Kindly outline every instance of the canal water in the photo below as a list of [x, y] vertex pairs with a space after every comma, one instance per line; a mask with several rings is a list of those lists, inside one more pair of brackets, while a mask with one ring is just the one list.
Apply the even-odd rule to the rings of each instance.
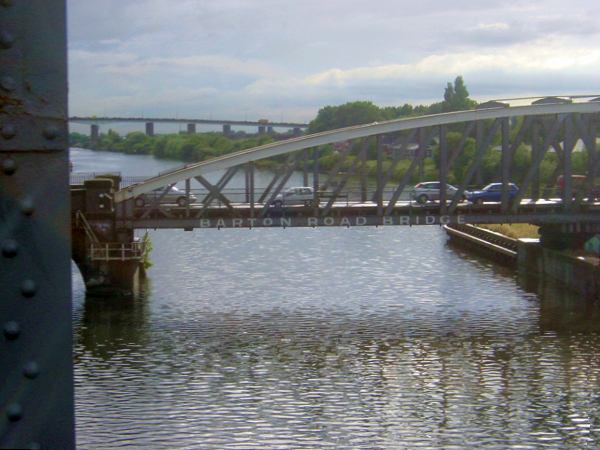
[[[154, 251], [143, 298], [135, 300], [86, 298], [81, 277], [73, 266], [77, 442], [79, 448], [216, 449], [359, 448], [363, 449], [442, 448], [599, 448], [600, 444], [600, 303], [583, 299], [550, 284], [519, 277], [514, 272], [451, 247], [440, 227], [415, 227], [222, 230], [150, 231]], [[147, 157], [73, 149], [71, 155], [75, 171], [119, 171], [125, 175], [150, 175], [179, 164]]]

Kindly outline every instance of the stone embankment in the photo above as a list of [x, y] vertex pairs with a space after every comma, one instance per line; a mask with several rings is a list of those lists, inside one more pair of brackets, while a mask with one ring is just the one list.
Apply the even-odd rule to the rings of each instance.
[[466, 224], [461, 225], [445, 225], [444, 228], [452, 242], [456, 243], [463, 247], [499, 261], [508, 265], [516, 265], [518, 256], [518, 240], [503, 235], [493, 231]]
[[519, 272], [540, 277], [547, 277], [559, 282], [568, 288], [578, 292], [584, 296], [600, 300], [600, 266], [597, 259], [589, 259], [573, 256], [563, 252], [549, 249], [541, 246], [538, 239], [513, 239], [492, 231], [470, 225], [445, 225], [445, 229], [452, 242], [503, 263], [516, 267]]

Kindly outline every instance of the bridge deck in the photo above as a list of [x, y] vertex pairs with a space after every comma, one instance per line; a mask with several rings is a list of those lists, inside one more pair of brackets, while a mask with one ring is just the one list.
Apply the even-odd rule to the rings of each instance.
[[161, 209], [150, 211], [144, 208], [135, 208], [133, 217], [121, 221], [137, 229], [170, 229], [221, 228], [290, 227], [334, 226], [423, 225], [436, 225], [460, 223], [556, 223], [597, 222], [600, 215], [600, 203], [581, 204], [573, 211], [566, 211], [559, 199], [537, 201], [525, 200], [521, 202], [517, 213], [502, 213], [500, 203], [486, 203], [482, 205], [461, 204], [452, 215], [441, 214], [439, 202], [421, 205], [410, 202], [397, 202], [389, 216], [378, 215], [378, 205], [373, 202], [336, 202], [326, 213], [325, 202], [321, 203], [318, 208], [302, 206], [270, 207], [263, 211], [263, 205], [231, 204], [229, 208], [223, 205], [204, 208], [200, 205], [192, 205], [188, 208], [175, 205], [163, 205]]

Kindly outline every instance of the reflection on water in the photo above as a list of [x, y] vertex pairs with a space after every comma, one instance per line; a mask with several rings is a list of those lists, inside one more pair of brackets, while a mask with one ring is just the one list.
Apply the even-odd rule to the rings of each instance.
[[[145, 295], [136, 301], [85, 298], [82, 281], [75, 272], [75, 358], [77, 446], [96, 449], [135, 448], [575, 448], [600, 448], [600, 361], [599, 306], [546, 283], [519, 277], [508, 269], [449, 247], [439, 227], [387, 228], [352, 228], [165, 231], [151, 231], [154, 253]], [[131, 156], [118, 155], [119, 164], [139, 162]], [[143, 157], [139, 166], [162, 163]], [[112, 161], [96, 170], [110, 170]]]
[[508, 270], [449, 248], [439, 227], [395, 228], [380, 229], [204, 230], [188, 233], [164, 231], [152, 232], [155, 264], [149, 274], [152, 283], [143, 299], [131, 302], [79, 298], [76, 357], [78, 441], [82, 447], [109, 448], [131, 445], [141, 448], [322, 448], [507, 447], [511, 445], [590, 448], [598, 444], [599, 363], [597, 305], [567, 295], [555, 287], [545, 287], [540, 296], [518, 286], [517, 277]]

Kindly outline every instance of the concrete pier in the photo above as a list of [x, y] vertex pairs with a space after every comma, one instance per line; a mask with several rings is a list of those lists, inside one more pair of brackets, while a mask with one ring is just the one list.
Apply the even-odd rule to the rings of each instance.
[[141, 278], [144, 274], [143, 261], [145, 254], [144, 243], [135, 240], [133, 229], [118, 229], [115, 225], [115, 214], [112, 196], [119, 187], [119, 176], [107, 176], [85, 181], [84, 186], [71, 187], [71, 198], [72, 218], [71, 222], [72, 246], [72, 256], [79, 268], [89, 294], [137, 296]]
[[99, 125], [95, 124], [92, 124], [90, 128], [90, 134], [91, 142], [93, 143], [97, 143], [99, 138]]
[[145, 125], [145, 131], [147, 136], [154, 136], [154, 123], [152, 122], [146, 122]]
[[188, 123], [187, 126], [187, 133], [190, 134], [195, 134], [196, 132], [196, 124], [194, 123]]

